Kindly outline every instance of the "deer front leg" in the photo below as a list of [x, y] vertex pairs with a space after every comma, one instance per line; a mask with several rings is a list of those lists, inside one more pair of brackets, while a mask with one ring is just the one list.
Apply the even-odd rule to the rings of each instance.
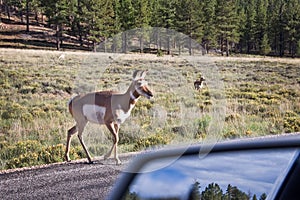
[[110, 123], [111, 124], [106, 124], [107, 127], [112, 134], [113, 136], [113, 144], [110, 150], [104, 157], [104, 159], [106, 159], [110, 157], [113, 150], [114, 152], [114, 159], [116, 160], [116, 164], [119, 165], [121, 164], [121, 162], [119, 158], [118, 159], [117, 146], [119, 139], [118, 130], [119, 132], [119, 126], [118, 124]]
[[65, 155], [65, 159], [68, 163], [69, 162], [71, 161], [69, 157], [70, 144], [72, 136], [77, 132], [77, 127], [76, 125], [74, 126], [70, 129], [68, 130], [67, 139], [66, 148]]

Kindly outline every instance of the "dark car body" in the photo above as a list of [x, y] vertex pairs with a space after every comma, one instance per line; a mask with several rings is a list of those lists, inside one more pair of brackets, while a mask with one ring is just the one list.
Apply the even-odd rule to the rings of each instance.
[[286, 199], [291, 200], [300, 198], [300, 134], [298, 133], [281, 135], [226, 141], [214, 143], [188, 146], [154, 151], [143, 153], [135, 158], [131, 163], [127, 169], [123, 171], [110, 194], [108, 199], [128, 199], [128, 193], [140, 199], [190, 199], [190, 188], [193, 185], [184, 180], [194, 180], [201, 184], [202, 195], [204, 195], [205, 184], [211, 182], [213, 183], [220, 182], [220, 188], [225, 180], [229, 177], [232, 182], [223, 184], [224, 185], [237, 184], [239, 188], [249, 188], [260, 195], [265, 187], [267, 199]]

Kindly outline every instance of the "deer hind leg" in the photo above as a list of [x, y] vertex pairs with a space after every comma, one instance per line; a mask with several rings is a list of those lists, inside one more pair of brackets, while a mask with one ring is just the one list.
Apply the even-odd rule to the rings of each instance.
[[114, 152], [114, 159], [116, 160], [116, 164], [119, 165], [121, 164], [121, 162], [118, 156], [118, 149], [117, 145], [119, 140], [119, 136], [118, 134], [119, 130], [119, 126], [118, 124], [110, 123], [111, 124], [106, 124], [107, 127], [112, 134], [113, 136], [113, 144], [110, 150], [106, 155], [105, 153], [104, 159], [106, 159], [110, 157], [112, 152], [113, 150]]
[[93, 162], [87, 148], [85, 144], [82, 136], [84, 128], [86, 127], [84, 126], [88, 123], [85, 121], [81, 123], [80, 122], [80, 126], [78, 123], [79, 127], [78, 125], [78, 138], [86, 154], [87, 158], [89, 162], [89, 163], [93, 163]]
[[66, 149], [65, 154], [65, 159], [67, 162], [71, 161], [69, 157], [70, 143], [72, 137], [77, 131], [77, 127], [76, 125], [74, 126], [68, 130], [67, 139]]

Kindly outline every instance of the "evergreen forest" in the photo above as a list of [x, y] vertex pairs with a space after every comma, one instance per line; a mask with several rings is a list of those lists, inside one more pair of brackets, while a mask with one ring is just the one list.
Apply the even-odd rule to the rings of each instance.
[[[251, 194], [251, 192], [246, 193], [242, 191], [237, 187], [229, 184], [228, 185], [225, 192], [223, 192], [223, 191], [219, 185], [219, 184], [215, 183], [211, 183], [207, 185], [201, 193], [201, 189], [202, 190], [199, 182], [195, 180], [195, 182], [191, 187], [191, 189], [187, 198], [187, 199], [192, 200], [246, 200], [265, 200], [267, 197], [266, 193], [261, 194], [259, 197], [255, 194]], [[178, 200], [183, 199], [180, 197], [167, 197], [167, 193], [165, 197], [148, 197], [150, 198], [140, 197], [138, 193], [132, 192], [131, 193], [128, 189], [126, 196], [122, 199], [127, 200], [136, 200], [145, 199], [154, 200], [158, 199], [163, 200]]]
[[[119, 33], [134, 29], [153, 27], [159, 27], [183, 33], [201, 45], [205, 53], [213, 52], [228, 56], [233, 53], [295, 57], [300, 56], [300, 0], [167, 0], [51, 0], [1, 0], [1, 19], [10, 19], [13, 12], [19, 15], [21, 22], [27, 25], [26, 31], [30, 34], [30, 23], [48, 27], [55, 31], [56, 47], [59, 50], [64, 42], [65, 35], [72, 36], [82, 47], [86, 47], [90, 50], [96, 50], [96, 46]], [[119, 45], [124, 45], [127, 40], [123, 38]], [[114, 44], [109, 51], [114, 52]], [[171, 45], [176, 46], [176, 44], [168, 44], [167, 49]], [[157, 50], [164, 47], [155, 46]], [[172, 52], [166, 51], [167, 55]], [[122, 48], [125, 53], [126, 48]]]

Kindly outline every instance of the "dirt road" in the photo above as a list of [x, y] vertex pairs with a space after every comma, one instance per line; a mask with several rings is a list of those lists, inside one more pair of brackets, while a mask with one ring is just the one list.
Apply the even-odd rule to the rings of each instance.
[[67, 163], [61, 163], [24, 169], [4, 171], [0, 171], [0, 199], [78, 199], [105, 199], [109, 193], [115, 181], [120, 173], [127, 165], [135, 154], [126, 154], [119, 157], [124, 164], [118, 166], [114, 164], [116, 162], [112, 159], [104, 161], [100, 158], [96, 159], [94, 164], [87, 164], [86, 160], [74, 161]]

